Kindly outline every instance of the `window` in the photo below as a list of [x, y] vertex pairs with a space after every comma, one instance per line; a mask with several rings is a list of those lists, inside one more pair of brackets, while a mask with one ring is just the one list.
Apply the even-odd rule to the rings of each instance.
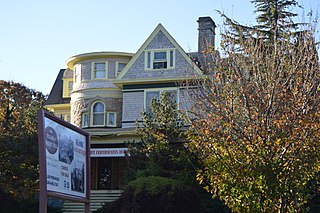
[[167, 49], [163, 50], [150, 50], [145, 52], [145, 68], [148, 69], [156, 69], [154, 70], [161, 69], [173, 69], [175, 66], [175, 53], [174, 49]]
[[63, 80], [63, 85], [62, 98], [69, 98], [71, 93], [73, 89], [73, 78], [65, 78], [61, 79]]
[[93, 104], [92, 109], [92, 125], [95, 126], [104, 126], [105, 122], [105, 107], [103, 103], [101, 102], [97, 102]]
[[150, 107], [152, 99], [156, 99], [159, 100], [160, 98], [160, 94], [163, 92], [168, 92], [170, 96], [173, 101], [173, 102], [178, 103], [178, 99], [177, 90], [175, 89], [163, 89], [161, 90], [150, 90], [145, 91], [145, 110], [148, 112], [150, 112]]
[[92, 71], [93, 69], [92, 75], [92, 79], [97, 79], [106, 78], [107, 76], [107, 72], [106, 68], [107, 66], [107, 62], [94, 62], [92, 66]]
[[116, 68], [116, 76], [118, 76], [122, 70], [123, 70], [126, 65], [126, 63], [118, 62], [117, 61]]
[[167, 67], [167, 54], [165, 53], [168, 53], [164, 51], [162, 52], [154, 52], [153, 65], [153, 69], [166, 69]]
[[68, 95], [69, 97], [73, 89], [73, 81], [69, 81], [68, 84]]
[[107, 115], [107, 126], [112, 127], [116, 127], [116, 113], [114, 112], [108, 112]]
[[147, 91], [146, 94], [146, 103], [145, 108], [147, 112], [150, 112], [150, 107], [152, 99], [156, 99], [159, 100], [160, 96], [160, 91]]
[[77, 64], [76, 66], [75, 64], [74, 71], [74, 82], [77, 83], [81, 81], [81, 64]]
[[89, 125], [89, 117], [88, 113], [83, 113], [82, 116], [82, 127], [88, 127]]

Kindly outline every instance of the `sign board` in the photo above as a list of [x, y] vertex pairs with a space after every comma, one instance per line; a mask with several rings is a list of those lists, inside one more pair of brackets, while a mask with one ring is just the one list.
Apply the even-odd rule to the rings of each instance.
[[91, 157], [125, 157], [128, 151], [128, 148], [92, 148], [91, 151]]
[[90, 195], [90, 157], [89, 134], [85, 132], [81, 129], [43, 110], [38, 112], [39, 132], [39, 152], [40, 174], [40, 199], [43, 194], [54, 196], [59, 198], [71, 200], [79, 202], [83, 202], [89, 205]]

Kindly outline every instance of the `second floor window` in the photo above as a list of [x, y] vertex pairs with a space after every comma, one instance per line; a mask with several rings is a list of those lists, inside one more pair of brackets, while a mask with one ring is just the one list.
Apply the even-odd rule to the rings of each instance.
[[77, 83], [81, 81], [81, 64], [77, 64], [76, 66], [75, 64], [74, 71], [74, 82]]
[[89, 117], [88, 113], [83, 113], [82, 116], [82, 127], [88, 127], [89, 125]]
[[96, 79], [102, 78], [106, 78], [106, 62], [96, 62], [94, 63], [93, 64], [93, 78]]
[[118, 62], [117, 65], [116, 76], [118, 76], [122, 70], [123, 70], [126, 65], [126, 63], [124, 63]]
[[162, 90], [150, 90], [145, 91], [145, 109], [148, 113], [149, 112], [152, 110], [150, 109], [151, 101], [154, 99], [158, 100], [160, 99], [160, 95], [162, 92], [166, 92], [169, 93], [171, 99], [174, 103], [178, 103], [178, 99], [177, 90], [175, 89], [169, 89], [165, 90], [166, 89]]
[[105, 120], [105, 107], [103, 103], [101, 102], [97, 102], [93, 104], [92, 109], [92, 125], [95, 126], [104, 126]]
[[166, 49], [162, 50], [149, 50], [145, 52], [145, 68], [148, 70], [169, 69], [173, 69], [175, 66], [175, 50], [173, 49]]

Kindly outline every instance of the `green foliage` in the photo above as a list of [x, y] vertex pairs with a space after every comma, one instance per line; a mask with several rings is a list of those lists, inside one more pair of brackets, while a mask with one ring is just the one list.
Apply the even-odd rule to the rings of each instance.
[[256, 18], [257, 24], [252, 26], [243, 25], [236, 21], [228, 17], [224, 13], [219, 12], [224, 19], [224, 24], [228, 27], [225, 33], [221, 34], [223, 35], [222, 46], [228, 46], [232, 43], [237, 44], [236, 48], [243, 49], [243, 40], [249, 38], [254, 40], [254, 42], [259, 42], [261, 46], [266, 42], [270, 44], [271, 42], [275, 48], [279, 40], [285, 39], [289, 39], [288, 34], [297, 34], [301, 33], [301, 29], [298, 28], [306, 25], [306, 23], [296, 23], [291, 19], [298, 15], [291, 10], [295, 7], [301, 7], [296, 0], [253, 0], [251, 1], [255, 6], [256, 10], [254, 11], [257, 15]]
[[301, 33], [298, 37], [294, 36], [289, 32], [282, 35], [288, 39], [279, 39], [275, 36], [277, 48], [271, 43], [267, 42], [263, 44], [251, 37], [239, 41], [242, 48], [240, 52], [235, 50], [238, 43], [230, 38], [229, 47], [225, 48], [223, 54], [229, 57], [222, 59], [221, 64], [216, 64], [215, 73], [204, 80], [199, 80], [199, 90], [194, 95], [195, 99], [191, 117], [192, 127], [188, 135], [190, 142], [189, 149], [201, 158], [202, 166], [198, 173], [198, 182], [206, 185], [206, 189], [217, 196], [230, 206], [233, 212], [303, 212], [310, 198], [310, 193], [306, 186], [320, 167], [320, 152], [318, 148], [320, 135], [320, 71], [318, 55], [313, 30], [309, 29]]
[[228, 209], [218, 200], [213, 200], [210, 194], [206, 192], [196, 183], [195, 178], [196, 172], [194, 168], [196, 164], [196, 160], [187, 150], [184, 146], [186, 142], [183, 122], [176, 108], [176, 104], [171, 99], [169, 93], [162, 93], [159, 100], [153, 100], [151, 104], [151, 112], [142, 112], [143, 124], [137, 124], [137, 131], [141, 136], [141, 142], [132, 141], [128, 143], [130, 156], [129, 161], [128, 177], [129, 183], [119, 199], [111, 204], [107, 204], [97, 212], [156, 212], [228, 212]]
[[141, 140], [137, 143], [134, 141], [128, 143], [130, 156], [129, 167], [131, 171], [131, 175], [133, 179], [138, 177], [153, 176], [173, 177], [180, 172], [190, 171], [190, 160], [183, 143], [185, 139], [184, 131], [182, 129], [184, 125], [179, 113], [176, 108], [176, 104], [171, 99], [169, 93], [165, 92], [161, 94], [160, 100], [152, 100], [150, 113], [145, 111], [142, 114], [143, 125], [137, 124], [137, 133], [141, 136]]
[[[3, 213], [13, 213], [11, 212], [20, 213], [34, 213], [39, 211], [39, 199], [36, 197], [32, 197], [25, 199], [20, 199], [19, 201], [15, 200], [12, 199], [12, 197], [5, 193], [1, 191], [0, 192], [0, 212]], [[47, 213], [62, 213], [62, 212], [61, 208], [56, 207], [49, 205], [47, 207]]]
[[38, 186], [38, 153], [37, 130], [37, 110], [43, 108], [45, 97], [39, 92], [29, 89], [21, 84], [12, 82], [0, 81], [0, 133], [0, 174], [1, 190], [9, 194], [11, 198], [18, 199], [25, 199], [30, 197], [36, 193]]
[[182, 212], [189, 213], [199, 212], [200, 206], [199, 198], [195, 196], [195, 193], [191, 191], [190, 187], [186, 187], [179, 182], [179, 181], [163, 177], [151, 176], [147, 177], [139, 178], [130, 183], [125, 190], [120, 198], [109, 206], [105, 206], [104, 208], [96, 211], [100, 213], [107, 212], [116, 212], [114, 213], [123, 212], [125, 213], [128, 212], [146, 213], [151, 212], [157, 213], [176, 212]]

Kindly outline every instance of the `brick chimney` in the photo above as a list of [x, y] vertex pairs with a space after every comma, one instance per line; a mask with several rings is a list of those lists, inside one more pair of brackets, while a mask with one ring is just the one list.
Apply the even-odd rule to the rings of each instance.
[[209, 48], [214, 48], [215, 40], [215, 26], [216, 28], [215, 22], [210, 18], [212, 17], [199, 17], [198, 21], [197, 19], [198, 25], [198, 54], [200, 63], [203, 69], [205, 69], [209, 67], [211, 67], [209, 63], [211, 62], [210, 57], [212, 57], [210, 53]]

